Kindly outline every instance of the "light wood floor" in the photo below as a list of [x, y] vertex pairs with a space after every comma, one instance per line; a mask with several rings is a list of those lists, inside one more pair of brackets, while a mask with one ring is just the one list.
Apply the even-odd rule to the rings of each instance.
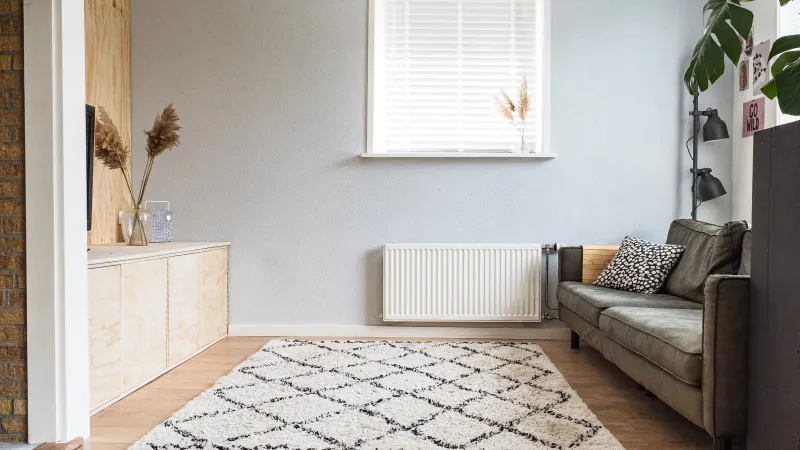
[[[634, 382], [592, 349], [570, 350], [568, 341], [537, 341], [575, 390], [600, 420], [628, 450], [711, 449], [711, 440], [704, 431], [695, 426], [655, 398], [649, 398], [637, 390]], [[91, 439], [84, 447], [94, 450], [123, 450], [202, 392], [266, 343], [268, 338], [238, 338], [225, 339], [189, 361], [159, 378], [138, 391], [94, 416], [91, 421]]]

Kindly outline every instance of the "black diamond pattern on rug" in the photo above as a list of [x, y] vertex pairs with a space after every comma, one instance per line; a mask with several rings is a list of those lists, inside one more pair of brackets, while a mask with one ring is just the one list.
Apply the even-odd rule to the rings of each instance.
[[273, 341], [132, 446], [132, 450], [247, 449], [500, 449], [623, 449], [574, 392], [538, 346], [528, 343], [455, 342], [327, 341]]

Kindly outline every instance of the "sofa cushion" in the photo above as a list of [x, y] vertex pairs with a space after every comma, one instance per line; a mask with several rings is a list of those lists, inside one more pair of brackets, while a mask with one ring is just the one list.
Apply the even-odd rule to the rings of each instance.
[[643, 294], [621, 291], [588, 284], [573, 282], [563, 282], [558, 285], [557, 294], [558, 301], [575, 313], [594, 325], [599, 326], [600, 315], [603, 310], [617, 306], [630, 306], [648, 308], [702, 309], [702, 305], [665, 294]]
[[650, 294], [658, 292], [671, 271], [682, 255], [685, 249], [681, 246], [655, 243], [633, 237], [626, 236], [617, 252], [609, 264], [601, 273], [594, 284], [600, 286], [626, 291]]
[[738, 275], [751, 275], [752, 244], [752, 230], [747, 230], [744, 235], [742, 247], [742, 254], [740, 267]]
[[706, 279], [713, 274], [735, 274], [739, 271], [742, 249], [743, 236], [747, 228], [746, 221], [734, 221], [721, 226], [685, 219], [673, 221], [668, 234], [667, 243], [685, 246], [684, 254], [669, 276], [664, 286], [665, 293], [700, 303], [703, 303], [703, 292]]
[[600, 329], [611, 339], [659, 366], [686, 383], [700, 386], [702, 373], [702, 347], [703, 313], [702, 309], [673, 309], [622, 307], [614, 307], [604, 311], [600, 318]]

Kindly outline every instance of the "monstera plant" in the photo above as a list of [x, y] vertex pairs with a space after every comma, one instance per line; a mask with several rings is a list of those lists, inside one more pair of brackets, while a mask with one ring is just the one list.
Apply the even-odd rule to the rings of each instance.
[[[695, 47], [687, 70], [684, 77], [684, 82], [692, 95], [698, 90], [704, 91], [720, 78], [725, 70], [725, 56], [737, 66], [743, 49], [740, 38], [750, 36], [753, 24], [753, 13], [740, 4], [752, 1], [776, 1], [774, 0], [707, 0], [704, 9], [708, 17], [703, 35]], [[800, 35], [791, 35], [777, 39], [773, 45], [769, 57], [772, 62], [772, 80], [762, 88], [762, 92], [771, 99], [777, 98], [780, 108], [785, 114], [800, 115]], [[782, 6], [796, 0], [778, 0]]]

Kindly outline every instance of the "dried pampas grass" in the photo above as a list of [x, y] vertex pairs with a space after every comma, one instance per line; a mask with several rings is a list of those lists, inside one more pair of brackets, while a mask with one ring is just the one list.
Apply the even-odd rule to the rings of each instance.
[[126, 168], [129, 155], [129, 150], [124, 144], [117, 128], [104, 107], [100, 107], [97, 121], [95, 129], [95, 156], [102, 161], [105, 166], [113, 170]]
[[514, 113], [505, 102], [505, 101], [501, 99], [496, 97], [495, 101], [497, 104], [498, 110], [503, 117], [512, 122], [515, 120]]
[[497, 105], [499, 113], [515, 127], [520, 134], [524, 146], [525, 140], [525, 122], [530, 109], [531, 104], [528, 92], [528, 88], [527, 77], [523, 75], [519, 92], [519, 100], [516, 104], [505, 91], [501, 91], [501, 95], [494, 98]]
[[147, 144], [146, 148], [148, 159], [138, 195], [134, 194], [130, 175], [128, 171], [128, 164], [130, 156], [130, 150], [125, 145], [117, 128], [107, 111], [102, 107], [98, 108], [99, 113], [95, 131], [95, 155], [108, 168], [114, 170], [121, 170], [127, 185], [133, 206], [137, 209], [142, 203], [144, 194], [150, 175], [155, 158], [167, 150], [174, 148], [180, 144], [179, 132], [181, 128], [178, 123], [179, 117], [173, 104], [169, 104], [163, 111], [157, 115], [152, 129], [145, 132], [147, 139]]
[[130, 177], [128, 170], [128, 161], [130, 156], [130, 152], [127, 146], [125, 146], [118, 129], [104, 107], [98, 107], [99, 114], [95, 128], [95, 156], [108, 168], [112, 170], [121, 170], [127, 187], [132, 200], [134, 199], [134, 194]]
[[519, 101], [515, 103], [505, 91], [501, 91], [500, 96], [495, 98], [495, 101], [502, 116], [513, 122], [519, 121], [524, 122], [530, 109], [530, 99], [528, 93], [528, 85], [526, 76], [523, 76], [520, 87], [519, 96]]
[[167, 150], [170, 150], [180, 144], [180, 137], [178, 133], [182, 128], [178, 125], [179, 117], [173, 104], [169, 104], [163, 111], [157, 115], [151, 130], [144, 132], [147, 136], [147, 153], [150, 158], [154, 158]]
[[523, 75], [520, 90], [519, 111], [519, 115], [523, 122], [525, 120], [530, 107], [530, 102], [528, 94], [528, 88], [527, 77]]
[[179, 117], [174, 107], [174, 104], [170, 103], [161, 113], [157, 114], [152, 128], [144, 132], [147, 137], [147, 143], [146, 150], [148, 155], [148, 159], [138, 197], [138, 204], [141, 204], [152, 170], [154, 162], [156, 157], [180, 144], [180, 137], [178, 132], [182, 129], [179, 125]]
[[517, 108], [513, 101], [508, 95], [506, 92], [502, 91], [501, 90], [501, 94], [503, 98], [503, 101], [507, 108], [509, 110], [513, 113], [516, 112]]

